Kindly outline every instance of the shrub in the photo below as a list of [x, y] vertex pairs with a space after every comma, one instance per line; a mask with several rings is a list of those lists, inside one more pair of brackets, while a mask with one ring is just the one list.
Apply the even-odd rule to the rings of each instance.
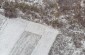
[[60, 12], [59, 11], [55, 13], [54, 14], [55, 17], [59, 17], [60, 16]]
[[40, 10], [36, 7], [38, 6], [30, 5], [29, 5], [25, 3], [21, 3], [9, 2], [5, 2], [3, 7], [5, 11], [5, 16], [7, 17], [11, 17], [9, 18], [13, 17], [17, 17], [17, 13], [16, 8], [20, 9], [21, 11], [25, 13], [25, 12], [30, 11], [38, 12]]
[[25, 12], [29, 10], [31, 11], [38, 12], [39, 10], [37, 7], [37, 6], [25, 4], [26, 3], [17, 3], [16, 6], [17, 9], [18, 7], [21, 11]]
[[25, 12], [30, 9], [30, 6], [24, 3], [17, 3], [16, 6], [17, 9], [18, 7], [21, 11]]
[[54, 20], [49, 23], [55, 28], [56, 27], [60, 28], [64, 25], [62, 23], [57, 20]]
[[57, 8], [58, 10], [58, 5], [55, 3], [49, 4], [49, 7], [52, 8]]
[[38, 7], [33, 5], [29, 8], [32, 8], [30, 10], [35, 12], [39, 12], [39, 8], [36, 8]]
[[17, 13], [16, 8], [14, 3], [12, 2], [8, 3], [10, 2], [5, 2], [4, 6], [3, 7], [5, 11], [5, 16], [11, 18], [13, 18], [17, 17]]
[[0, 0], [0, 6], [1, 8], [3, 1], [4, 3], [4, 0]]
[[74, 44], [76, 48], [80, 48], [82, 45], [80, 41], [78, 40], [73, 40], [74, 42]]

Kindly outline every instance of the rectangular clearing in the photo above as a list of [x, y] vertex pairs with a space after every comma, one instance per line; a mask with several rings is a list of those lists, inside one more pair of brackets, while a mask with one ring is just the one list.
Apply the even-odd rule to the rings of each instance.
[[7, 19], [3, 25], [2, 28], [3, 29], [0, 33], [0, 55], [48, 55], [50, 49], [58, 33], [58, 30], [54, 29], [50, 27], [45, 26], [40, 24], [28, 21], [18, 18], [16, 19]]

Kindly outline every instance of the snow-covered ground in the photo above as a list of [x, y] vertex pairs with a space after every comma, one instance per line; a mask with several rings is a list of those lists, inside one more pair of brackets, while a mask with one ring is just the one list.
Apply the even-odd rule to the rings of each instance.
[[[40, 24], [31, 22], [29, 21], [24, 20], [20, 18], [8, 19], [5, 17], [1, 15], [1, 17], [6, 21], [1, 22], [3, 23], [0, 32], [0, 55], [26, 55], [33, 51], [34, 52], [30, 55], [36, 55], [34, 54], [39, 55], [47, 55], [48, 54], [51, 47], [55, 39], [57, 34], [58, 34], [58, 31], [56, 29], [52, 29], [51, 27], [44, 26]], [[30, 47], [35, 46], [33, 47], [34, 49], [34, 50]], [[39, 40], [39, 42], [36, 41]], [[29, 47], [27, 47], [28, 45]]]
[[0, 40], [0, 54], [3, 55], [8, 55], [11, 50], [13, 47], [13, 46], [20, 37], [20, 36], [24, 30], [26, 26], [26, 25], [21, 22], [14, 20], [13, 21], [8, 19], [5, 24], [7, 24], [1, 28], [4, 28], [2, 32], [1, 31]]

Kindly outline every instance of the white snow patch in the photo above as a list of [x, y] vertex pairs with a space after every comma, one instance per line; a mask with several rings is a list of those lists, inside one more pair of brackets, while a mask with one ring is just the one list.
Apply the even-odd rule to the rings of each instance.
[[85, 0], [82, 0], [81, 1], [81, 5], [80, 3], [81, 7], [85, 7], [84, 1], [85, 1]]
[[25, 27], [27, 26], [21, 22], [14, 20], [12, 20], [8, 19], [7, 21], [7, 25], [0, 36], [0, 55], [8, 55], [11, 50], [13, 46], [19, 38], [22, 33], [23, 32]]
[[83, 49], [84, 47], [85, 49], [85, 41], [83, 41], [85, 40], [81, 41]]
[[[57, 34], [58, 34], [58, 31], [56, 29], [52, 29], [51, 27], [44, 26], [40, 24], [29, 21], [24, 20], [19, 18], [15, 19], [7, 19], [6, 17], [2, 16], [2, 20], [3, 19], [5, 18], [6, 20], [2, 27], [3, 30], [0, 32], [0, 55], [9, 55], [10, 52], [17, 41], [20, 37], [21, 35], [24, 31], [28, 31], [39, 35], [42, 35], [42, 37], [40, 41], [38, 43], [36, 47], [32, 53], [31, 55], [47, 55], [55, 39]], [[35, 36], [34, 38], [36, 38]]]

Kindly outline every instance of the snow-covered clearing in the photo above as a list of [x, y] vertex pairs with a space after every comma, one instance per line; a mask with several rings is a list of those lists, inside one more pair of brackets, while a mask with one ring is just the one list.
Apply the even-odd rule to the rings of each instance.
[[[22, 18], [12, 19], [6, 19], [6, 17], [3, 18], [7, 21], [4, 21], [4, 25], [3, 23], [1, 30], [0, 31], [0, 55], [25, 55], [30, 54], [31, 51], [33, 53], [30, 55], [47, 55], [56, 37], [58, 33], [58, 30], [54, 29], [53, 29], [50, 27], [45, 26], [37, 23], [35, 23], [21, 19]], [[33, 48], [35, 49], [30, 48], [32, 44], [32, 46], [35, 46]], [[38, 43], [36, 43], [38, 38], [38, 41], [39, 39]], [[30, 47], [25, 47], [28, 46]]]

